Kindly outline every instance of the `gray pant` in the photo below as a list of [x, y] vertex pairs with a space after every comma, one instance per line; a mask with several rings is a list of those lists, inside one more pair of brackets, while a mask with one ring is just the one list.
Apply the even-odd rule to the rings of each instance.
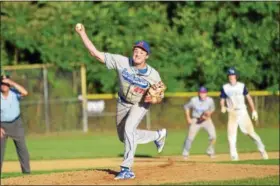
[[188, 135], [185, 140], [183, 152], [183, 156], [188, 156], [191, 148], [192, 143], [196, 135], [201, 128], [205, 129], [207, 132], [209, 136], [209, 145], [207, 149], [206, 153], [210, 155], [214, 155], [215, 153], [214, 149], [214, 145], [216, 138], [216, 134], [214, 125], [211, 119], [206, 120], [199, 124], [197, 124], [197, 119], [193, 117], [192, 122], [189, 128], [189, 132]]
[[145, 144], [154, 141], [159, 138], [159, 135], [157, 131], [140, 130], [138, 129], [137, 128], [139, 124], [147, 112], [149, 108], [149, 104], [142, 103], [136, 104], [132, 104], [124, 102], [119, 99], [117, 105], [117, 115], [116, 120], [117, 130], [120, 141], [124, 143], [125, 147], [124, 158], [123, 162], [120, 166], [125, 167], [131, 168], [134, 160], [135, 151], [138, 144]]
[[6, 142], [8, 138], [9, 137], [13, 139], [16, 148], [17, 154], [19, 159], [22, 172], [23, 173], [30, 173], [30, 163], [29, 154], [26, 145], [24, 133], [24, 130], [21, 118], [18, 118], [18, 119], [14, 121], [11, 123], [4, 123], [6, 122], [1, 123], [1, 128], [3, 128], [5, 132], [5, 136], [1, 138], [1, 167], [0, 172], [2, 172], [2, 168], [4, 157]]

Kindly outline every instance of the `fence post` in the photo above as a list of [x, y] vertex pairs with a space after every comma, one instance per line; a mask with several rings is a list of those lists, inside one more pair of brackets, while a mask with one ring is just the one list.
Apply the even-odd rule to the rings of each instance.
[[[260, 113], [260, 118], [264, 118], [263, 116], [266, 116], [264, 115], [265, 109], [265, 104], [266, 106], [265, 102], [266, 98], [265, 100], [266, 96], [262, 96], [260, 97], [261, 99], [261, 109], [258, 110], [262, 111]], [[264, 120], [265, 119], [261, 120], [261, 125], [267, 124], [264, 122]]]
[[87, 95], [86, 78], [86, 68], [84, 64], [82, 64], [81, 67], [81, 80], [82, 96], [82, 101], [83, 117], [83, 132], [88, 132], [88, 124], [87, 107]]
[[[255, 108], [258, 112], [259, 117], [261, 113], [261, 110], [259, 110], [258, 97], [259, 96], [254, 96]], [[258, 118], [257, 122], [256, 120], [256, 126], [259, 126], [259, 119], [261, 118]]]
[[44, 111], [45, 119], [46, 131], [47, 133], [50, 132], [50, 128], [49, 115], [49, 109], [48, 98], [49, 100], [48, 95], [48, 79], [47, 75], [48, 75], [47, 67], [45, 66], [43, 66], [43, 79], [44, 83], [43, 81], [44, 93]]

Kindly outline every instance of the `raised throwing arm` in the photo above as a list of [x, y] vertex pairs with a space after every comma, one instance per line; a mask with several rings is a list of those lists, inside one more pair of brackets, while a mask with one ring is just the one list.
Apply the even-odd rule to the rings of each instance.
[[99, 61], [102, 63], [105, 63], [105, 57], [103, 52], [101, 52], [98, 50], [96, 48], [93, 44], [88, 37], [86, 33], [85, 28], [82, 24], [78, 23], [75, 28], [77, 33], [78, 33], [82, 40], [86, 48], [88, 49], [89, 53]]

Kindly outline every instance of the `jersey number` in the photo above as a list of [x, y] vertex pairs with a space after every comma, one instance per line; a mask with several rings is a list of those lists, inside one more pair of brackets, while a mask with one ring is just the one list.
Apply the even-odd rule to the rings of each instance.
[[145, 90], [141, 88], [137, 87], [135, 87], [134, 90], [134, 92], [141, 94], [144, 94], [145, 92]]

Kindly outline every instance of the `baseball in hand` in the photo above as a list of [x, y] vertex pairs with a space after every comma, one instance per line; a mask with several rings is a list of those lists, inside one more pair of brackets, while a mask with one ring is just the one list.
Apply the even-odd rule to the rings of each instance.
[[76, 26], [77, 29], [80, 30], [82, 29], [82, 24], [81, 23], [77, 23]]
[[75, 28], [76, 28], [77, 33], [78, 32], [81, 32], [83, 29], [83, 25], [81, 23], [77, 23]]

